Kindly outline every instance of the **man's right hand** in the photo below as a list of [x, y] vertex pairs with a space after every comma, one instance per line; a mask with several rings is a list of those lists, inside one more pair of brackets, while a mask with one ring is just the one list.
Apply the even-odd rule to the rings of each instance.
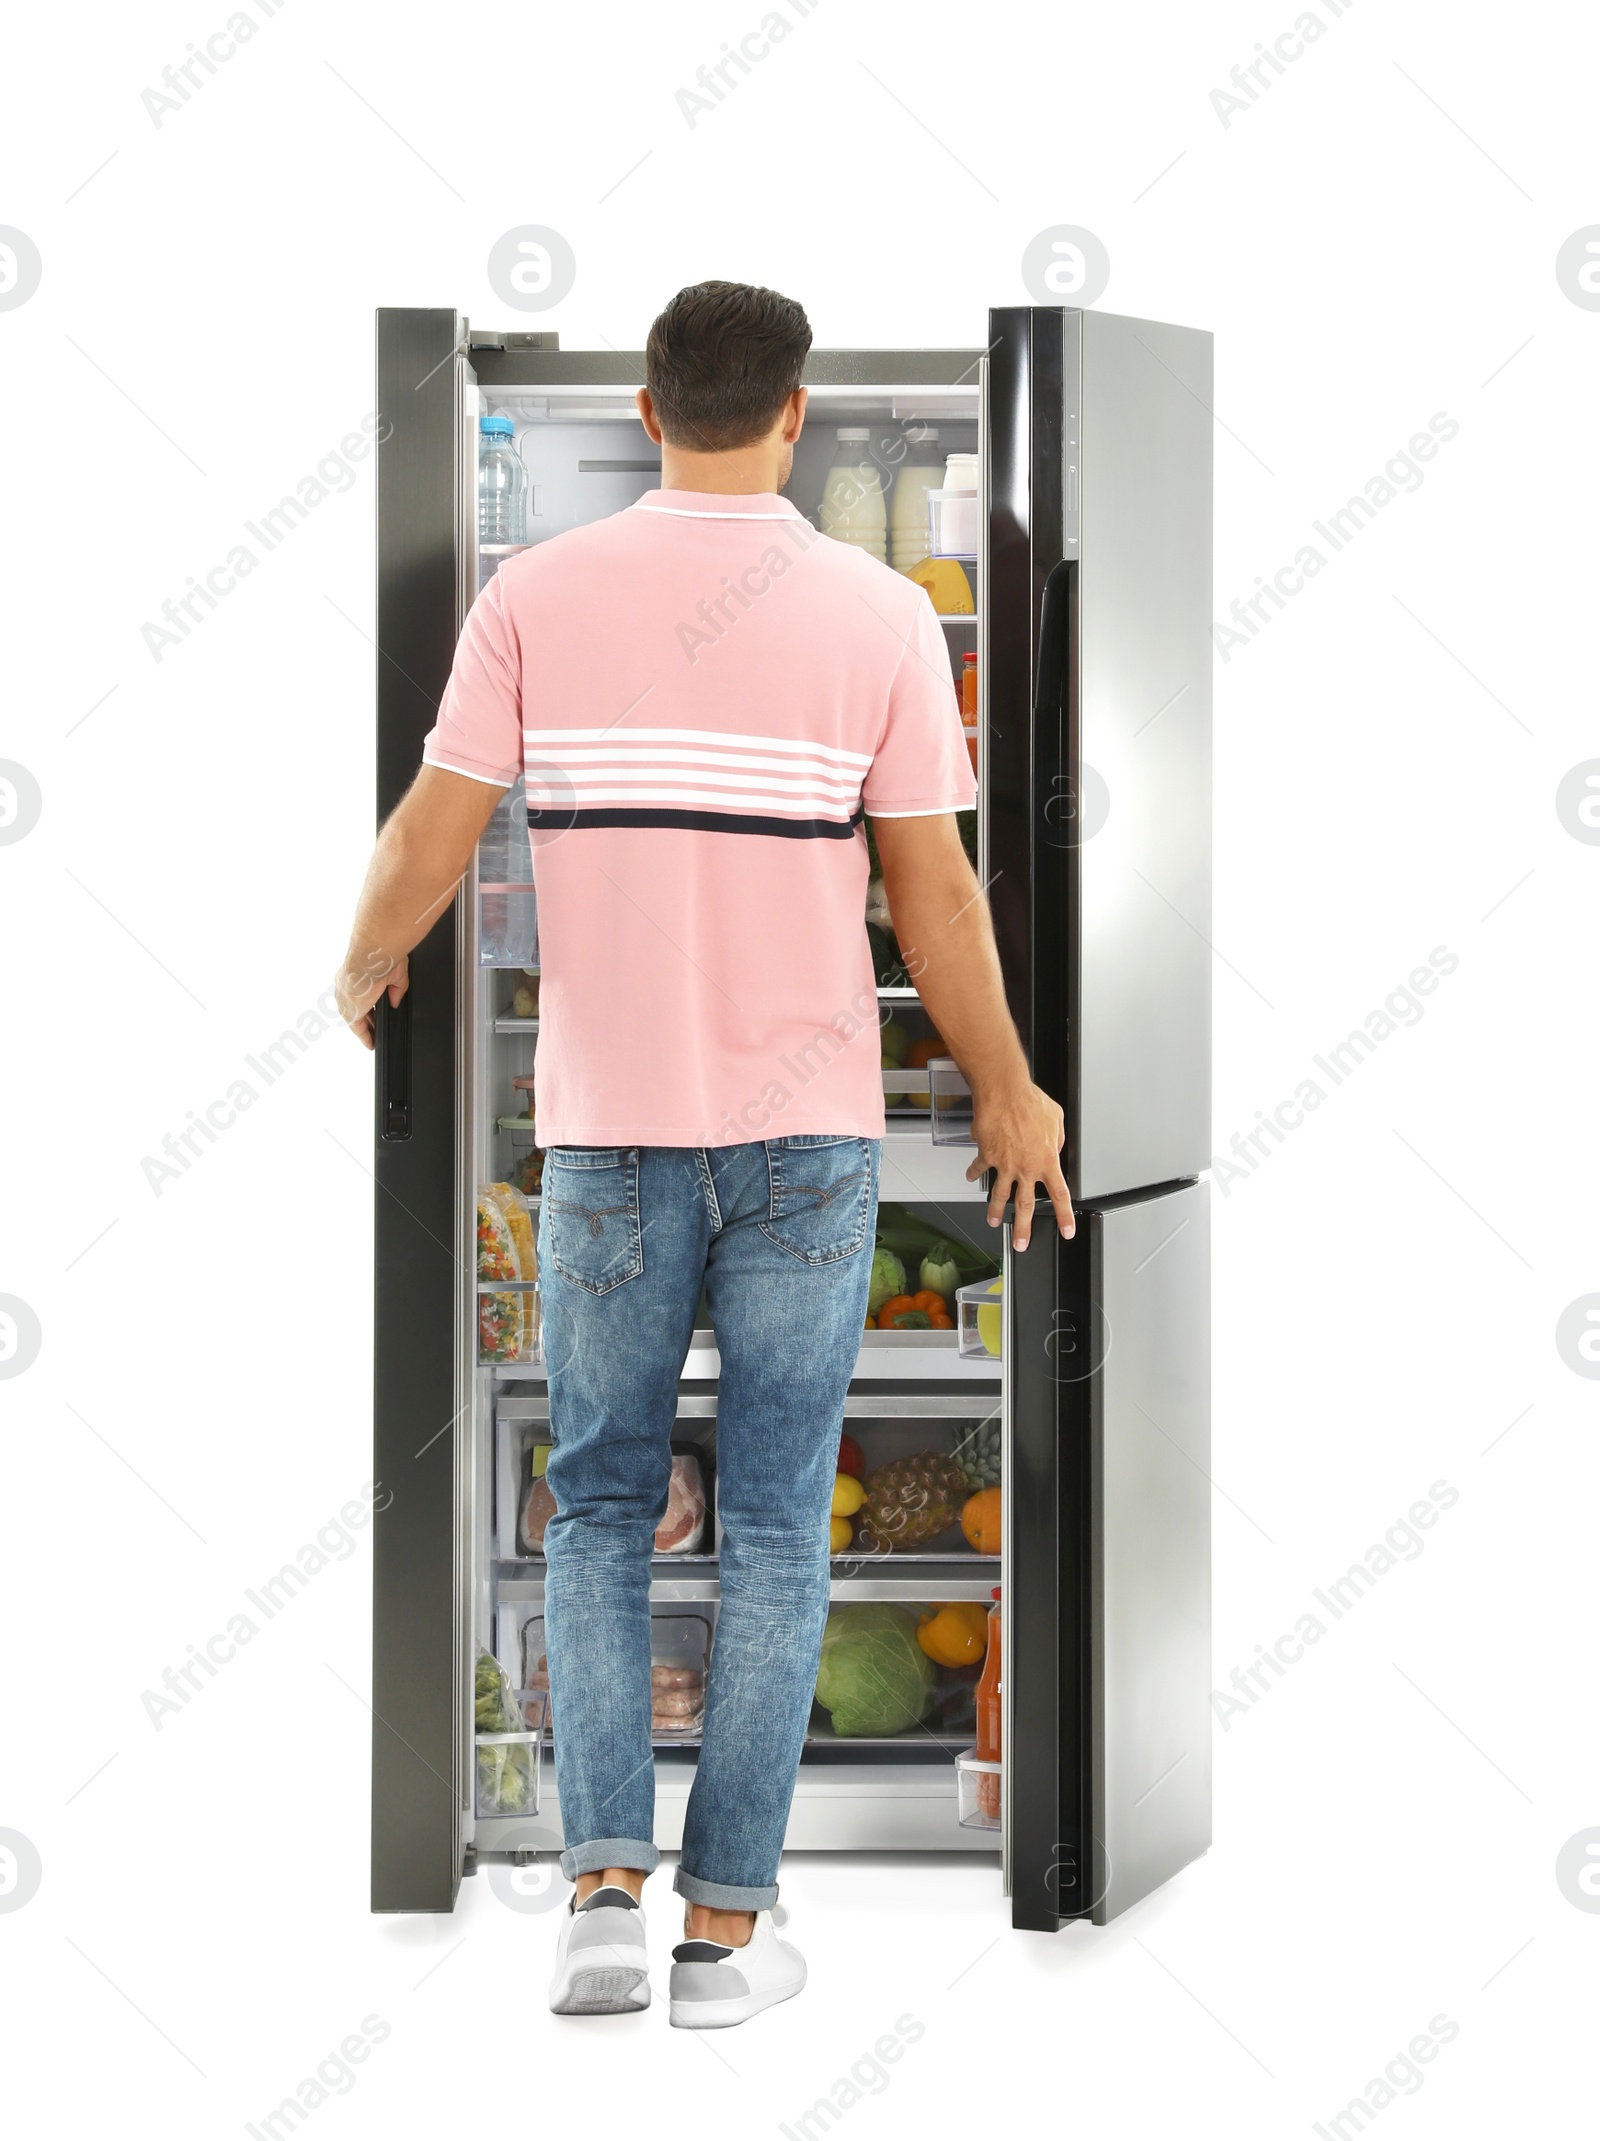
[[1073, 1236], [1075, 1223], [1070, 1194], [1058, 1157], [1065, 1137], [1063, 1111], [1049, 1095], [1024, 1077], [1013, 1083], [975, 1087], [973, 1133], [980, 1152], [966, 1171], [971, 1181], [990, 1168], [995, 1177], [988, 1204], [989, 1224], [999, 1226], [1008, 1200], [1014, 1202], [1013, 1248], [1025, 1251], [1031, 1237], [1036, 1184], [1043, 1183], [1063, 1239]]
[[375, 1006], [387, 990], [391, 1007], [397, 1006], [408, 988], [409, 958], [403, 954], [394, 962], [375, 957], [363, 965], [342, 967], [335, 979], [335, 993], [341, 1015], [354, 1034], [369, 1051], [375, 1047]]

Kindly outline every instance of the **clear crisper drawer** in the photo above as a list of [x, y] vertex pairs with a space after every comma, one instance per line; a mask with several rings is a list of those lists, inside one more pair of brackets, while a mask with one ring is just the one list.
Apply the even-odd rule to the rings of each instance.
[[976, 1730], [975, 1688], [982, 1666], [987, 1627], [985, 1608], [977, 1601], [954, 1602], [931, 1598], [925, 1601], [845, 1600], [829, 1607], [806, 1745], [813, 1748], [901, 1744], [951, 1753], [971, 1744]]
[[847, 1417], [835, 1485], [832, 1548], [836, 1574], [850, 1574], [849, 1564], [901, 1564], [921, 1560], [996, 1561], [1000, 1553], [1001, 1427], [998, 1403], [979, 1400], [965, 1416], [898, 1416], [879, 1419]]
[[[651, 1609], [651, 1738], [656, 1746], [696, 1745], [703, 1729], [706, 1684], [716, 1607], [709, 1603], [692, 1607], [658, 1601]], [[509, 1676], [519, 1680], [518, 1697], [533, 1729], [545, 1730], [553, 1739], [554, 1719], [548, 1707], [550, 1686], [543, 1603], [536, 1601], [507, 1602], [499, 1608], [499, 1657]]]
[[[552, 1441], [547, 1400], [501, 1397], [496, 1408], [495, 1551], [501, 1562], [524, 1561], [543, 1566], [545, 1529], [557, 1506], [545, 1476]], [[679, 1418], [670, 1439], [672, 1467], [667, 1508], [655, 1535], [655, 1554], [694, 1563], [714, 1558], [715, 1418]]]

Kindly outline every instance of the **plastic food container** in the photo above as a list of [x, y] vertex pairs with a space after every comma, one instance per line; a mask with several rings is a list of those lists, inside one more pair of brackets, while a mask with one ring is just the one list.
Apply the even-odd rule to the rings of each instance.
[[979, 1759], [974, 1750], [965, 1750], [956, 1756], [958, 1821], [961, 1826], [998, 1831], [1000, 1824], [1001, 1762]]
[[995, 1278], [959, 1288], [956, 1293], [958, 1354], [963, 1357], [1001, 1358], [1002, 1351], [1003, 1313], [1003, 1279]]
[[665, 1612], [651, 1616], [651, 1660], [652, 1740], [698, 1736], [703, 1726], [706, 1670], [710, 1646], [710, 1623], [703, 1615], [690, 1612]]
[[952, 1058], [935, 1056], [928, 1065], [930, 1124], [933, 1143], [950, 1145], [970, 1145], [975, 1143], [972, 1130], [973, 1110], [970, 1086]]
[[929, 546], [932, 557], [951, 556], [963, 559], [976, 559], [978, 544], [978, 495], [976, 490], [966, 491], [939, 489], [928, 492], [929, 530]]

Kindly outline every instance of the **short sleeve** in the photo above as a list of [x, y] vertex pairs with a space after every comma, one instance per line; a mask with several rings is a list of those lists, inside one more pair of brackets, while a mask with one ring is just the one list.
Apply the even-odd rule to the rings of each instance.
[[909, 634], [891, 685], [885, 727], [863, 786], [863, 808], [872, 817], [937, 815], [974, 808], [977, 787], [967, 748], [944, 633], [930, 602], [924, 594], [915, 602]]
[[505, 789], [522, 773], [523, 753], [520, 656], [501, 598], [499, 573], [495, 574], [474, 604], [459, 638], [448, 683], [441, 699], [437, 721], [424, 743], [423, 762]]

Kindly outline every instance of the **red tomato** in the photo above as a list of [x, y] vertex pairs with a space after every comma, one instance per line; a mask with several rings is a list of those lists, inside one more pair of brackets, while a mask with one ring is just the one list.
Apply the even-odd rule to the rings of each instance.
[[835, 1471], [859, 1479], [864, 1479], [865, 1469], [864, 1453], [854, 1438], [847, 1434], [842, 1436]]

